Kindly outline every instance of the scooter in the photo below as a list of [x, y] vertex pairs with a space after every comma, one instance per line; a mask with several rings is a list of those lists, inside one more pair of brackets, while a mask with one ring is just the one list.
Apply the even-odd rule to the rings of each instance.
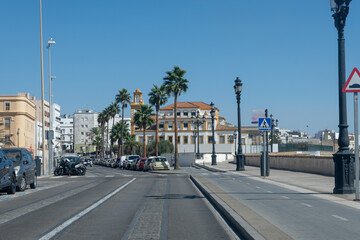
[[61, 160], [58, 167], [54, 170], [54, 174], [55, 176], [70, 175], [85, 175], [86, 173], [86, 167], [85, 165], [81, 163], [77, 164], [73, 163], [73, 165], [70, 160], [66, 158]]

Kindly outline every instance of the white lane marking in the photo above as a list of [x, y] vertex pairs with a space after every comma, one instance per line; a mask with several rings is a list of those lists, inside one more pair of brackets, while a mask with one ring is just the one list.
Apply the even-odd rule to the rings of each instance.
[[85, 215], [96, 208], [100, 205], [119, 192], [134, 181], [137, 179], [135, 178], [132, 179], [125, 184], [115, 190], [111, 193], [107, 195], [106, 196], [79, 213], [74, 216], [63, 223], [50, 232], [43, 236], [40, 240], [46, 240], [50, 239], [60, 232], [73, 223], [78, 220]]
[[209, 175], [209, 173], [200, 173], [203, 175]]
[[290, 198], [286, 196], [282, 196], [282, 198], [286, 199], [290, 199]]
[[216, 175], [221, 175], [218, 173], [212, 172], [214, 173], [211, 174]]
[[311, 208], [312, 206], [312, 205], [304, 203], [301, 203], [301, 205]]
[[250, 185], [250, 183], [245, 183], [248, 185]]
[[261, 187], [256, 186], [257, 189], [261, 189]]
[[267, 193], [274, 193], [271, 191], [267, 191]]
[[104, 177], [108, 178], [115, 177], [115, 175], [107, 175]]
[[344, 221], [348, 221], [348, 219], [335, 215], [331, 215], [334, 217]]

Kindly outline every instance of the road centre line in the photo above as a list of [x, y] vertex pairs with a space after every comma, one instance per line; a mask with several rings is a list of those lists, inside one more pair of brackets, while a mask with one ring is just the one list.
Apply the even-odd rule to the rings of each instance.
[[73, 217], [69, 219], [54, 229], [39, 239], [42, 240], [46, 240], [50, 239], [56, 235], [70, 225], [85, 215], [99, 206], [113, 196], [122, 190], [130, 184], [136, 180], [136, 178], [133, 178], [133, 179], [129, 181], [106, 196], [79, 213], [77, 214]]
[[335, 215], [331, 215], [334, 217], [344, 221], [348, 221], [348, 219]]
[[280, 196], [285, 199], [291, 199], [289, 197], [285, 196]]
[[274, 193], [271, 191], [265, 191], [268, 193]]

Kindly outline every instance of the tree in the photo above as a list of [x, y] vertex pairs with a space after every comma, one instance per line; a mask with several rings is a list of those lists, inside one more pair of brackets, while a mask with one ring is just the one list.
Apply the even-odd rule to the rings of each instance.
[[103, 147], [103, 142], [100, 136], [98, 136], [98, 135], [94, 137], [92, 141], [92, 145], [94, 145], [96, 149], [96, 158], [98, 158], [98, 153], [101, 148], [102, 145]]
[[156, 126], [155, 145], [155, 153], [157, 157], [158, 155], [158, 142], [159, 122], [159, 112], [160, 106], [164, 105], [167, 101], [167, 96], [165, 90], [165, 86], [164, 84], [159, 87], [158, 86], [154, 84], [154, 88], [152, 88], [150, 93], [148, 94], [150, 98], [149, 99], [149, 103], [153, 106], [155, 106], [156, 114]]
[[130, 154], [133, 154], [134, 147], [138, 147], [140, 143], [136, 141], [136, 135], [132, 134], [132, 135], [129, 134], [126, 139], [125, 143], [125, 147], [128, 147], [130, 150]]
[[[129, 93], [128, 94], [127, 89], [123, 88], [124, 89], [119, 90], [119, 92], [115, 97], [116, 103], [121, 103], [122, 107], [122, 124], [124, 124], [124, 110], [127, 106], [127, 103], [130, 104], [131, 97]], [[121, 155], [123, 155], [123, 144], [121, 146]], [[121, 138], [123, 138], [123, 132], [121, 135]], [[121, 142], [123, 143], [123, 141]]]
[[109, 143], [109, 121], [111, 117], [110, 107], [108, 107], [104, 109], [104, 113], [105, 121], [107, 125], [107, 135], [106, 139], [107, 137], [106, 144], [106, 152], [108, 151], [109, 145], [108, 147]]
[[147, 146], [147, 151], [149, 154], [150, 155], [154, 155], [159, 156], [164, 153], [173, 153], [174, 151], [174, 147], [172, 143], [170, 141], [166, 140], [160, 140], [158, 143], [158, 154], [155, 153], [156, 143], [154, 142]]
[[105, 125], [106, 121], [105, 114], [104, 112], [101, 112], [98, 116], [97, 120], [99, 125], [100, 125], [101, 131], [101, 137], [102, 141], [101, 150], [102, 158], [104, 158], [104, 139]]
[[[114, 102], [115, 103], [110, 104], [109, 109], [109, 114], [112, 119], [113, 119], [113, 123], [112, 126], [116, 125], [115, 124], [115, 118], [116, 114], [118, 114], [120, 110], [119, 107], [118, 103]], [[111, 138], [110, 141], [111, 139], [110, 143], [111, 141], [110, 147], [111, 145], [110, 150], [110, 155], [111, 155], [113, 147], [113, 142]]]
[[164, 80], [165, 89], [168, 96], [173, 95], [174, 97], [174, 112], [175, 144], [175, 169], [179, 169], [180, 168], [178, 160], [178, 142], [177, 115], [177, 100], [178, 96], [180, 96], [182, 92], [187, 92], [185, 91], [189, 88], [188, 87], [187, 83], [190, 82], [186, 79], [184, 77], [186, 70], [181, 69], [177, 66], [174, 66], [174, 70], [166, 72], [167, 76], [163, 78]]
[[122, 144], [123, 136], [127, 137], [129, 134], [129, 128], [128, 124], [124, 124], [121, 122], [117, 122], [113, 127], [111, 133], [111, 139], [115, 140], [113, 141], [118, 141], [118, 158], [120, 158], [120, 154], [121, 154], [120, 148]]
[[154, 119], [151, 117], [154, 116], [153, 109], [147, 105], [140, 105], [140, 109], [137, 111], [136, 112], [134, 116], [134, 122], [139, 128], [143, 130], [143, 157], [146, 157], [146, 128], [150, 127], [154, 122]]

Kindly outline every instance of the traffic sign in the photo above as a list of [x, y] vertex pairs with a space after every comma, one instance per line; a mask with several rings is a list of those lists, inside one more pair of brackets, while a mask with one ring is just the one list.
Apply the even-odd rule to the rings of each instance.
[[360, 74], [359, 70], [355, 67], [352, 72], [349, 78], [345, 84], [343, 90], [341, 91], [346, 92], [360, 92]]
[[258, 123], [259, 123], [258, 128], [259, 126], [259, 131], [270, 131], [271, 129], [271, 118], [259, 118]]

